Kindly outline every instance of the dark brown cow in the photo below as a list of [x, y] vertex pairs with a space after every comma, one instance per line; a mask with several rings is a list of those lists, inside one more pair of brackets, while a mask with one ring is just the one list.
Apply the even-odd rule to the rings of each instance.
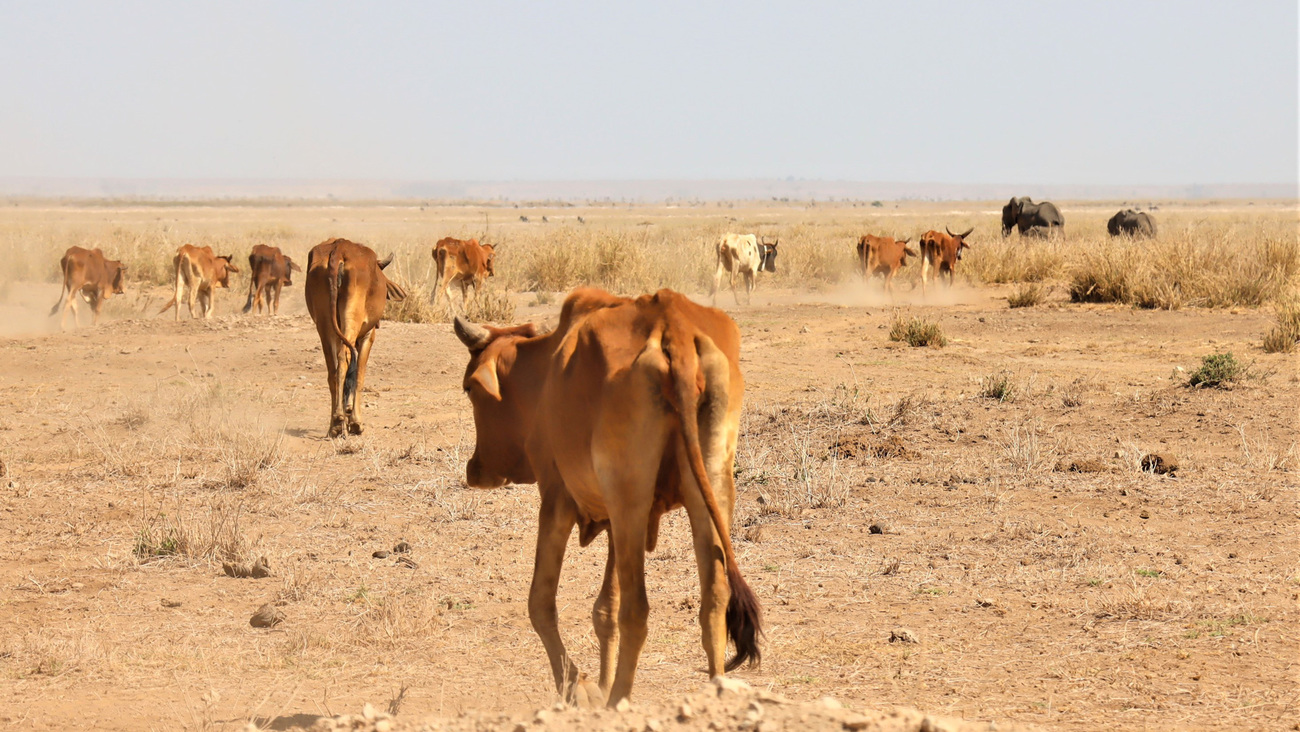
[[84, 298], [91, 306], [93, 316], [91, 324], [96, 324], [104, 301], [116, 294], [123, 294], [125, 266], [121, 262], [106, 259], [101, 249], [97, 248], [91, 250], [75, 246], [68, 249], [61, 259], [60, 266], [63, 277], [62, 287], [59, 299], [50, 312], [51, 317], [63, 308], [59, 326], [65, 330], [68, 311], [72, 311], [74, 326], [78, 324], [77, 298]]
[[445, 295], [450, 304], [450, 289], [453, 282], [459, 284], [462, 295], [462, 307], [468, 307], [468, 288], [472, 286], [475, 299], [485, 278], [494, 276], [494, 265], [495, 247], [490, 244], [480, 244], [476, 239], [460, 240], [448, 237], [438, 241], [432, 252], [437, 270], [437, 283], [434, 295], [435, 306], [440, 296]]
[[192, 318], [196, 317], [194, 308], [197, 299], [205, 319], [210, 318], [214, 305], [214, 289], [229, 287], [229, 272], [240, 272], [233, 264], [233, 255], [216, 256], [210, 246], [198, 247], [186, 244], [180, 247], [173, 260], [175, 276], [175, 290], [173, 298], [159, 311], [159, 315], [172, 307], [176, 308], [175, 319], [180, 320], [179, 302], [188, 289], [188, 307]]
[[[611, 707], [629, 696], [647, 631], [648, 603], [645, 592], [644, 554], [656, 546], [660, 516], [681, 505], [687, 509], [702, 589], [699, 617], [709, 676], [719, 676], [741, 664], [759, 660], [760, 611], [758, 601], [741, 576], [729, 536], [736, 493], [732, 474], [744, 385], [739, 366], [739, 330], [727, 315], [667, 290], [631, 301], [597, 290], [577, 290], [566, 299], [557, 331], [538, 337], [532, 325], [485, 329], [456, 318], [456, 333], [471, 351], [463, 385], [475, 412], [476, 446], [465, 475], [476, 488], [537, 481], [541, 495], [538, 540], [528, 608], [531, 620], [547, 651], [557, 689], [575, 702], [605, 701]], [[592, 614], [600, 649], [599, 688], [584, 678], [567, 653], [558, 630], [556, 595], [566, 545], [575, 524], [584, 547], [603, 531], [610, 532], [605, 577]], [[725, 659], [728, 636], [736, 646], [736, 657]]]
[[937, 270], [936, 279], [950, 287], [952, 283], [956, 264], [961, 258], [961, 251], [972, 246], [964, 240], [973, 232], [973, 227], [962, 234], [954, 234], [946, 228], [944, 234], [931, 229], [919, 239], [922, 261], [921, 283], [924, 296], [927, 289], [930, 270], [933, 268]]
[[392, 256], [380, 263], [371, 248], [338, 237], [317, 245], [309, 252], [305, 286], [306, 305], [317, 329], [326, 361], [332, 408], [328, 435], [332, 438], [343, 434], [345, 426], [349, 434], [362, 434], [361, 401], [357, 396], [364, 386], [368, 356], [374, 343], [387, 300], [403, 300], [406, 292], [381, 272], [392, 260]]
[[283, 254], [279, 248], [260, 244], [254, 246], [248, 258], [249, 262], [250, 285], [247, 302], [243, 309], [244, 314], [251, 312], [255, 307], [258, 314], [262, 312], [264, 299], [268, 314], [278, 314], [280, 295], [283, 287], [292, 285], [291, 276], [294, 271], [303, 271], [291, 258]]
[[907, 256], [919, 256], [916, 251], [907, 246], [911, 239], [897, 240], [887, 237], [881, 237], [868, 234], [861, 237], [857, 245], [858, 263], [864, 279], [868, 279], [877, 275], [884, 275], [884, 289], [892, 295], [893, 291], [892, 281], [899, 269], [906, 265]]

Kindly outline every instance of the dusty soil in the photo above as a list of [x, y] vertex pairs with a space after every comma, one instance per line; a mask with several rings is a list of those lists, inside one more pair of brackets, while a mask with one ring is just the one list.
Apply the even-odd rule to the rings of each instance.
[[[740, 563], [764, 605], [767, 633], [762, 667], [734, 674], [766, 693], [808, 702], [829, 695], [858, 710], [909, 706], [937, 715], [1065, 729], [1291, 728], [1297, 718], [1300, 618], [1295, 452], [1300, 387], [1295, 356], [1263, 354], [1258, 344], [1271, 316], [1256, 310], [1158, 312], [1051, 302], [1010, 311], [1002, 288], [960, 290], [944, 305], [860, 305], [843, 293], [759, 292], [750, 308], [728, 308], [742, 328], [747, 407], [737, 468], [740, 496], [735, 528]], [[446, 325], [384, 324], [370, 363], [365, 436], [327, 441], [328, 397], [321, 354], [297, 286], [286, 291], [280, 318], [234, 316], [241, 294], [221, 293], [213, 322], [110, 318], [95, 328], [0, 339], [0, 727], [34, 729], [306, 727], [369, 703], [404, 720], [487, 711], [526, 721], [554, 702], [543, 653], [525, 615], [537, 497], [530, 486], [473, 492], [460, 482], [473, 425], [459, 382], [467, 354]], [[698, 590], [684, 515], [666, 519], [658, 551], [648, 563], [651, 627], [633, 699], [640, 709], [667, 709], [705, 682], [695, 617]], [[561, 589], [561, 625], [581, 667], [591, 671], [596, 658], [589, 616], [605, 554], [602, 539], [584, 550], [572, 544]], [[1204, 354], [1232, 350], [1256, 374], [1230, 390], [1182, 386]], [[945, 349], [913, 348], [886, 339], [894, 315], [935, 318], [951, 340]], [[19, 284], [8, 290], [5, 317], [42, 316], [56, 298], [56, 286]], [[222, 561], [252, 562], [265, 556], [271, 578], [227, 577]], [[1141, 458], [1154, 451], [1177, 459], [1173, 474], [1142, 472]], [[284, 615], [272, 628], [251, 628], [248, 619], [266, 602]], [[530, 307], [521, 300], [521, 319], [553, 320], [559, 303]], [[918, 642], [890, 642], [891, 632], [905, 627]], [[983, 395], [1001, 378], [1006, 401]], [[404, 540], [412, 549], [376, 559]]]

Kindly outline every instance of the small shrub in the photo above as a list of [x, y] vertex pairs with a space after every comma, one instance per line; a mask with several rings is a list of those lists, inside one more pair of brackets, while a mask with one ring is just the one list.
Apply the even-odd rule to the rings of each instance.
[[996, 400], [1000, 402], [1014, 402], [1019, 395], [1019, 391], [1010, 371], [1003, 371], [980, 378], [980, 396]]
[[1277, 325], [1264, 336], [1263, 347], [1266, 353], [1291, 353], [1300, 339], [1300, 298], [1293, 298], [1279, 307], [1276, 317]]
[[1035, 283], [1030, 283], [1020, 287], [1008, 297], [1009, 307], [1013, 309], [1025, 307], [1032, 307], [1041, 303], [1047, 293], [1045, 288], [1039, 284]]
[[896, 318], [893, 322], [889, 335], [891, 341], [905, 342], [914, 347], [926, 347], [941, 348], [947, 345], [947, 339], [937, 323], [919, 318], [904, 319]]
[[1212, 354], [1204, 357], [1201, 366], [1189, 376], [1188, 386], [1195, 387], [1211, 387], [1224, 388], [1234, 382], [1246, 376], [1249, 370], [1248, 366], [1237, 361], [1231, 352]]

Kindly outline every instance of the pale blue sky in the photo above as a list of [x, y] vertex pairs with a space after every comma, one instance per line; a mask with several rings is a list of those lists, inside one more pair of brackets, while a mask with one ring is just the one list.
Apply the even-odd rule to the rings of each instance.
[[890, 182], [1143, 184], [1296, 182], [1299, 17], [1296, 2], [1124, 2], [650, 3], [20, 2], [0, 0], [0, 176], [241, 178], [492, 179], [729, 179], [786, 177]]

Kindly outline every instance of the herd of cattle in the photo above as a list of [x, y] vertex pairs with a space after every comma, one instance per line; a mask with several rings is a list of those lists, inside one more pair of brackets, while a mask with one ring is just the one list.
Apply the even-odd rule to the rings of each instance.
[[[466, 482], [474, 488], [537, 482], [541, 495], [536, 553], [528, 604], [529, 617], [545, 648], [558, 692], [574, 703], [615, 705], [629, 696], [647, 630], [648, 607], [644, 571], [645, 552], [655, 549], [661, 516], [681, 506], [688, 514], [702, 590], [699, 618], [709, 675], [716, 676], [760, 658], [761, 618], [760, 603], [741, 575], [729, 534], [735, 502], [733, 472], [744, 385], [739, 365], [740, 333], [731, 317], [668, 289], [633, 299], [581, 288], [566, 297], [556, 329], [541, 335], [532, 324], [503, 327], [479, 326], [457, 315], [453, 330], [470, 354], [462, 385], [472, 407], [476, 430], [475, 449], [466, 466]], [[391, 262], [364, 245], [338, 238], [317, 244], [306, 257], [305, 298], [324, 352], [331, 400], [329, 438], [362, 433], [361, 399], [367, 364], [387, 302], [408, 296], [384, 271]], [[590, 682], [569, 656], [559, 633], [556, 596], [565, 547], [576, 525], [582, 547], [608, 531], [608, 559], [592, 617], [600, 650], [599, 679]], [[959, 234], [929, 230], [916, 243], [865, 234], [856, 246], [863, 276], [883, 275], [887, 290], [908, 256], [921, 257], [923, 289], [933, 269], [939, 281], [950, 283], [972, 230]], [[103, 300], [123, 291], [125, 264], [105, 258], [101, 250], [71, 247], [62, 259], [63, 288], [51, 316], [62, 307], [76, 319], [76, 300], [88, 301], [97, 319]], [[187, 300], [191, 317], [211, 317], [214, 289], [229, 287], [229, 274], [240, 272], [232, 255], [216, 255], [210, 247], [184, 246], [174, 255], [175, 295], [160, 313]], [[432, 250], [438, 281], [434, 297], [448, 296], [453, 283], [460, 285], [463, 305], [494, 272], [495, 248], [470, 240], [441, 239]], [[774, 272], [779, 243], [751, 235], [725, 234], [718, 243], [713, 298], [727, 273], [737, 303], [736, 277], [741, 275], [748, 298], [758, 272]], [[258, 245], [249, 256], [249, 292], [244, 311], [278, 312], [280, 291], [302, 268], [277, 248]], [[1004, 236], [1015, 226], [1024, 235], [1047, 235], [1065, 223], [1055, 205], [1017, 198], [1003, 209]], [[1112, 234], [1155, 235], [1150, 215], [1122, 210], [1108, 224]], [[736, 654], [725, 659], [729, 640]]]

